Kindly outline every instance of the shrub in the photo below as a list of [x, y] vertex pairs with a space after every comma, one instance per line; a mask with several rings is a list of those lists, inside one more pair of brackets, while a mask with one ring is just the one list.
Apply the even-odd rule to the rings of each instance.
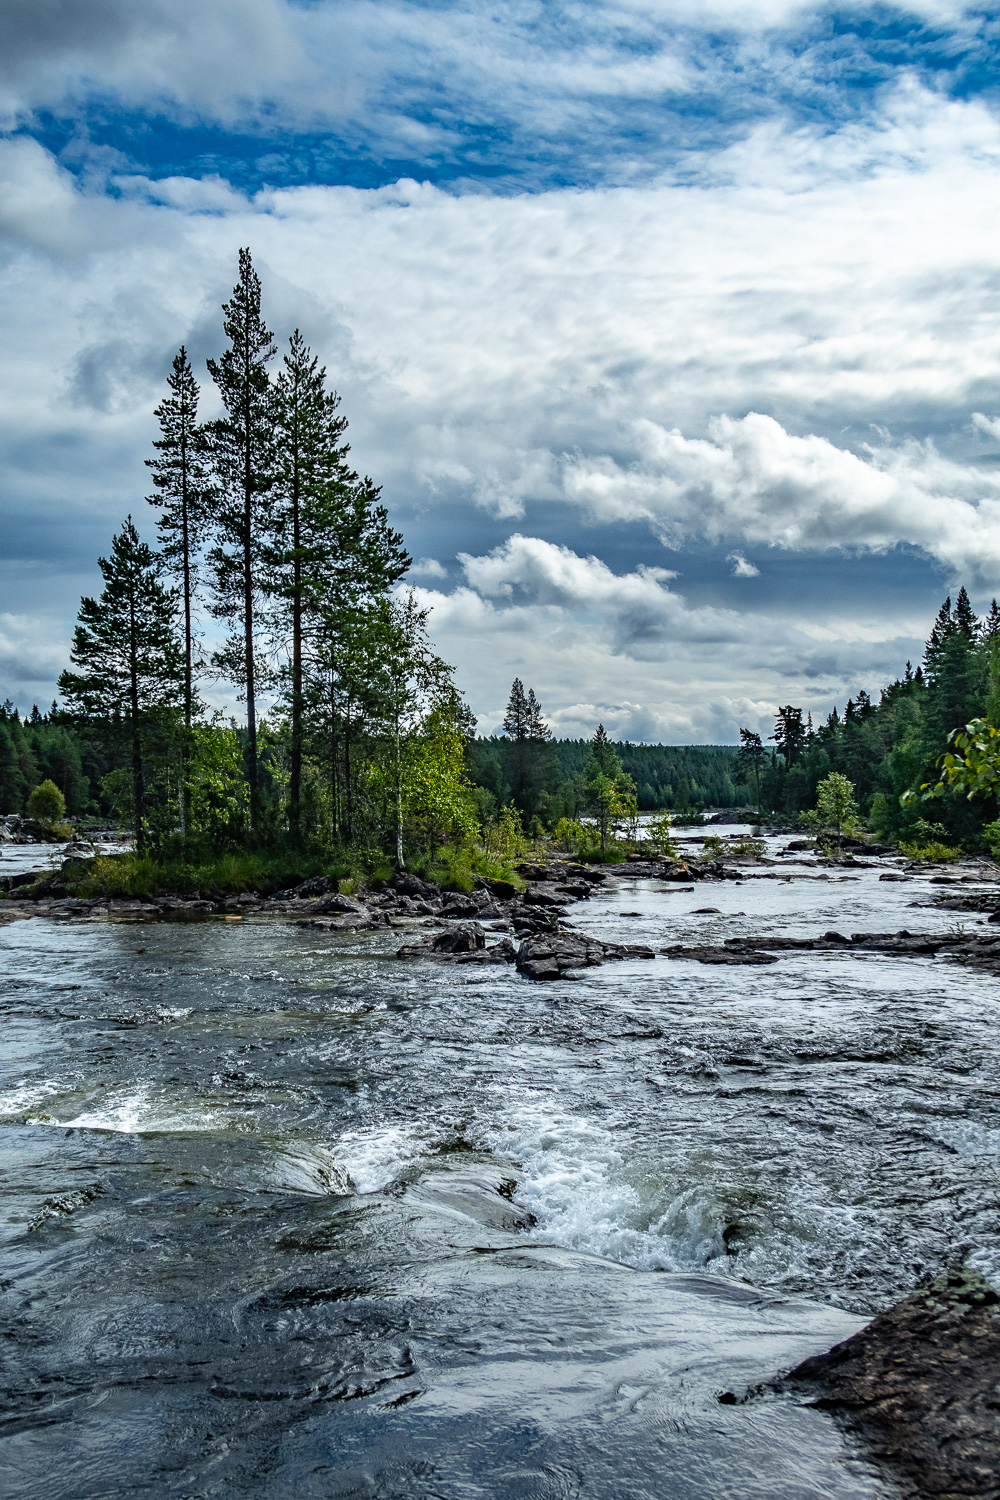
[[649, 821], [645, 829], [645, 837], [647, 842], [651, 844], [656, 852], [667, 858], [678, 858], [679, 850], [672, 838], [673, 821], [668, 811], [661, 811], [654, 815]]
[[916, 859], [931, 863], [955, 863], [961, 856], [963, 851], [958, 847], [946, 845], [940, 842], [934, 841], [923, 844], [902, 841], [898, 844], [900, 851], [909, 858]]
[[62, 792], [50, 779], [46, 779], [34, 788], [27, 801], [27, 812], [30, 817], [47, 828], [62, 822], [66, 811], [66, 802]]

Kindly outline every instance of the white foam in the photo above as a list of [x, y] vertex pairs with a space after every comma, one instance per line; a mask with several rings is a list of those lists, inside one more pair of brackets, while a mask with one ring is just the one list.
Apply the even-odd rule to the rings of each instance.
[[543, 1102], [520, 1100], [510, 1124], [494, 1134], [490, 1147], [522, 1163], [516, 1198], [536, 1215], [539, 1235], [573, 1248], [647, 1269], [684, 1270], [703, 1267], [726, 1252], [722, 1238], [724, 1218], [708, 1184], [670, 1183], [659, 1180], [644, 1186], [635, 1173], [630, 1181], [627, 1165], [610, 1132], [600, 1124], [578, 1116], [551, 1112]]
[[432, 1143], [431, 1137], [415, 1126], [380, 1126], [347, 1133], [340, 1138], [337, 1148], [338, 1157], [360, 1193], [378, 1192], [407, 1168], [420, 1161]]
[[59, 1092], [62, 1086], [54, 1081], [46, 1080], [23, 1084], [0, 1095], [0, 1118], [15, 1117], [22, 1117], [29, 1111], [36, 1108], [53, 1095]]
[[59, 1125], [65, 1128], [86, 1129], [126, 1134], [199, 1132], [217, 1129], [221, 1122], [218, 1114], [195, 1105], [178, 1108], [164, 1100], [152, 1099], [148, 1090], [141, 1089], [132, 1092], [113, 1096], [99, 1109], [86, 1110], [72, 1119], [58, 1120], [43, 1116], [39, 1122]]

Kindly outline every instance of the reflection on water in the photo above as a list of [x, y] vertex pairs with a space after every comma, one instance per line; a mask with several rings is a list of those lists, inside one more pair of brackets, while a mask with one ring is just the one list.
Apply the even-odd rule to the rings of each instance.
[[[719, 1391], [743, 1391], [847, 1334], [926, 1273], [962, 1256], [1000, 1277], [1000, 984], [939, 960], [799, 952], [768, 968], [708, 968], [687, 962], [625, 963], [545, 986], [507, 972], [396, 964], [397, 933], [328, 935], [265, 919], [189, 926], [17, 923], [3, 928], [4, 1073], [0, 1079], [5, 1327], [10, 1331], [4, 1471], [15, 1496], [482, 1496], [861, 1497], [893, 1493], [850, 1452], [826, 1417], [779, 1398], [720, 1408]], [[651, 943], [720, 941], [734, 933], [951, 927], [954, 915], [925, 907], [926, 884], [878, 882], [879, 870], [831, 871], [784, 857], [771, 873], [802, 876], [677, 889], [639, 881], [597, 895], [572, 920], [602, 937]]]

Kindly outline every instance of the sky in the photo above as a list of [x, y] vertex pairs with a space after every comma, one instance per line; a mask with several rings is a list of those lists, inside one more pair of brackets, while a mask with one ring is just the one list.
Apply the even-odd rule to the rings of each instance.
[[[851, 7], [802, 0], [159, 0], [4, 0], [0, 90], [0, 694], [24, 708], [53, 699], [81, 594], [99, 590], [97, 559], [128, 512], [153, 541], [147, 458], [172, 356], [185, 343], [203, 382], [203, 415], [218, 410], [204, 362], [223, 349], [220, 305], [235, 282], [239, 246], [250, 245], [279, 346], [296, 326], [323, 359], [349, 421], [353, 463], [374, 478], [416, 561], [410, 577], [484, 734], [498, 728], [513, 676], [534, 688], [557, 735], [590, 735], [600, 719], [616, 737], [677, 743], [734, 742], [742, 725], [769, 733], [777, 706], [792, 702], [820, 719], [862, 687], [873, 693], [918, 657], [941, 599], [964, 582], [982, 611], [1000, 583], [1000, 11], [935, 0]], [[235, 701], [221, 682], [208, 695], [221, 706]]]

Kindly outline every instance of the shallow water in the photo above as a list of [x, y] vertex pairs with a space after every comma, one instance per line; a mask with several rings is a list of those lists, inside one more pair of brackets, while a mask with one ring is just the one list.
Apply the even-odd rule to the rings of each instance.
[[[5, 1492], [18, 1497], [383, 1496], [502, 1497], [868, 1497], [895, 1493], [823, 1415], [776, 1395], [720, 1406], [850, 1333], [927, 1273], [964, 1256], [1000, 1279], [1000, 981], [937, 959], [798, 953], [765, 968], [718, 968], [662, 959], [608, 966], [556, 984], [534, 985], [511, 972], [399, 963], [399, 933], [323, 934], [270, 918], [181, 924], [26, 921], [4, 927], [0, 1143], [4, 1181], [2, 1244], [6, 1349]], [[774, 872], [803, 877], [698, 885], [689, 893], [637, 880], [572, 909], [572, 921], [601, 937], [650, 943], [720, 941], [734, 933], [948, 929], [956, 915], [911, 904], [932, 894], [926, 883], [878, 883], [879, 869], [840, 873], [786, 859]]]

